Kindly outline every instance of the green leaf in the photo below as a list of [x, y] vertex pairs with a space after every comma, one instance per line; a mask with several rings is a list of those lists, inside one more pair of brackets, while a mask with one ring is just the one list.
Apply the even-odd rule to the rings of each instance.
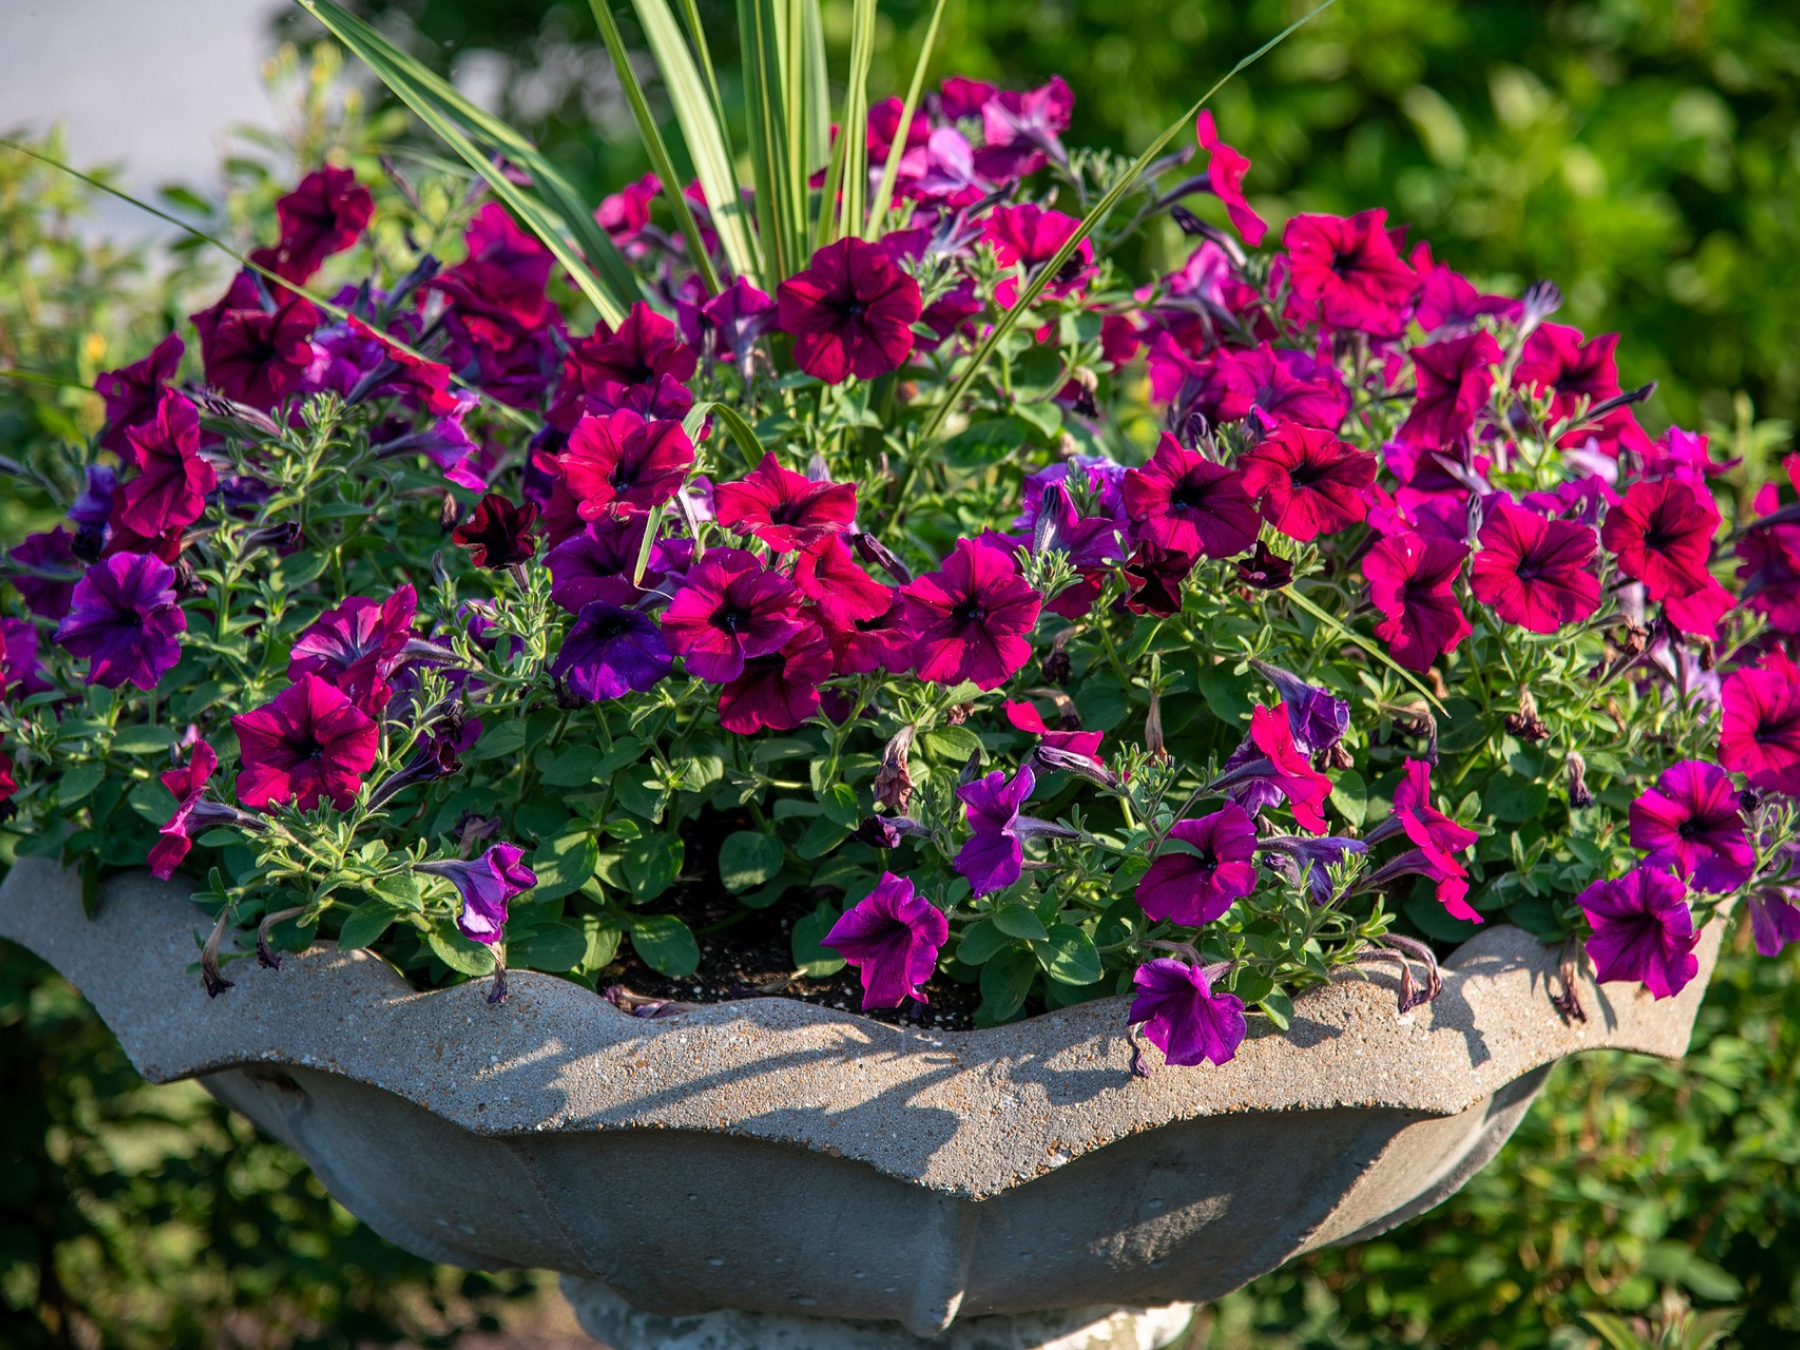
[[114, 736], [111, 747], [114, 752], [129, 755], [149, 755], [167, 752], [175, 743], [176, 738], [173, 730], [166, 726], [122, 726]]
[[846, 830], [854, 830], [863, 818], [855, 791], [846, 784], [840, 782], [834, 784], [820, 796], [820, 805], [824, 816]]
[[720, 848], [718, 864], [722, 884], [731, 892], [738, 893], [763, 885], [780, 871], [784, 851], [780, 839], [772, 833], [737, 831], [727, 836]]
[[1277, 990], [1262, 998], [1258, 1005], [1278, 1030], [1285, 1032], [1289, 1029], [1293, 1014], [1292, 1002], [1288, 995]]
[[453, 928], [434, 928], [426, 934], [427, 946], [435, 956], [453, 971], [474, 978], [490, 974], [496, 967], [495, 953], [489, 947], [471, 941]]
[[80, 802], [95, 790], [106, 777], [105, 765], [96, 761], [85, 761], [72, 767], [62, 776], [57, 789], [57, 800], [59, 805], [66, 807]]
[[841, 971], [847, 963], [838, 952], [820, 945], [839, 917], [839, 911], [828, 901], [822, 901], [813, 911], [796, 922], [791, 937], [791, 950], [796, 967], [809, 978], [820, 979], [827, 978]]
[[1440, 751], [1460, 753], [1480, 747], [1488, 738], [1491, 729], [1477, 705], [1467, 699], [1451, 698], [1443, 704], [1443, 715], [1438, 719]]
[[1036, 941], [1049, 939], [1049, 932], [1031, 907], [1020, 903], [1003, 904], [991, 917], [993, 924], [1002, 933], [1014, 938]]
[[626, 809], [653, 822], [660, 821], [668, 798], [667, 790], [658, 780], [659, 771], [654, 763], [638, 763], [620, 772], [612, 779], [615, 796]]
[[1257, 1004], [1270, 996], [1274, 989], [1274, 982], [1266, 973], [1247, 968], [1240, 968], [1237, 973], [1235, 982], [1231, 990], [1247, 1005]]
[[589, 949], [589, 940], [586, 934], [562, 922], [553, 922], [533, 929], [518, 941], [507, 941], [506, 959], [511, 966], [553, 972], [568, 971], [583, 963]]
[[990, 918], [983, 918], [970, 924], [964, 929], [956, 954], [956, 959], [969, 966], [982, 966], [997, 953], [1010, 945], [1012, 940], [996, 926]]
[[1368, 805], [1368, 792], [1366, 784], [1361, 775], [1353, 769], [1346, 769], [1339, 772], [1332, 786], [1330, 801], [1346, 821], [1360, 829], [1366, 821]]
[[160, 827], [171, 819], [177, 805], [175, 796], [159, 780], [149, 780], [135, 785], [127, 795], [127, 800], [134, 811], [142, 818], [152, 824]]
[[1202, 655], [1199, 662], [1196, 684], [1212, 715], [1229, 726], [1249, 721], [1255, 704], [1255, 677], [1247, 670], [1235, 673], [1230, 658], [1215, 664]]
[[578, 745], [564, 752], [556, 758], [542, 776], [542, 783], [552, 787], [581, 787], [593, 782], [599, 769], [601, 754], [597, 748], [589, 745]]
[[730, 405], [714, 401], [704, 401], [697, 404], [683, 420], [684, 429], [695, 444], [699, 443], [700, 430], [709, 417], [716, 418], [737, 445], [746, 465], [753, 469], [762, 462], [767, 453], [755, 431], [739, 411]]
[[932, 755], [956, 765], [963, 765], [973, 756], [980, 754], [985, 758], [982, 743], [977, 735], [964, 726], [940, 726], [927, 732], [924, 738], [927, 748]]
[[336, 945], [341, 952], [367, 948], [382, 936], [399, 916], [399, 911], [385, 900], [371, 899], [355, 907], [343, 918]]
[[645, 903], [662, 894], [679, 877], [684, 861], [684, 844], [678, 837], [650, 835], [630, 843], [622, 850], [622, 869], [636, 903]]
[[996, 955], [982, 967], [979, 985], [983, 1000], [983, 1008], [994, 1023], [1003, 1022], [1015, 1016], [1021, 1009], [1039, 972], [1039, 964], [1033, 953], [1023, 948], [1014, 948]]
[[625, 737], [619, 739], [600, 759], [594, 770], [594, 777], [603, 779], [640, 760], [644, 751], [644, 743], [635, 737]]
[[478, 761], [517, 755], [525, 747], [526, 727], [524, 721], [517, 718], [499, 722], [486, 729], [475, 745], [467, 754], [467, 758]]
[[1104, 967], [1099, 952], [1090, 938], [1078, 927], [1065, 923], [1056, 923], [1049, 928], [1048, 941], [1036, 944], [1034, 950], [1041, 966], [1056, 980], [1066, 985], [1083, 986], [1098, 982], [1104, 976]]
[[598, 862], [598, 843], [590, 832], [585, 831], [566, 833], [540, 844], [532, 853], [529, 864], [538, 879], [532, 895], [538, 900], [553, 900], [562, 898], [579, 889], [594, 875]]
[[682, 920], [672, 915], [650, 915], [631, 918], [628, 929], [634, 951], [652, 970], [669, 978], [678, 979], [690, 975], [697, 969], [700, 959], [698, 944], [692, 932]]
[[274, 592], [289, 595], [315, 580], [324, 572], [330, 561], [330, 554], [320, 550], [304, 550], [278, 559], [271, 565], [268, 576], [268, 583]]
[[1543, 785], [1506, 771], [1497, 775], [1489, 781], [1483, 793], [1483, 803], [1486, 811], [1502, 822], [1518, 824], [1537, 819], [1547, 808], [1549, 801], [1548, 791]]
[[1460, 943], [1475, 935], [1480, 929], [1475, 923], [1458, 919], [1451, 915], [1433, 895], [1413, 895], [1405, 902], [1403, 909], [1406, 919], [1428, 938], [1449, 943]]

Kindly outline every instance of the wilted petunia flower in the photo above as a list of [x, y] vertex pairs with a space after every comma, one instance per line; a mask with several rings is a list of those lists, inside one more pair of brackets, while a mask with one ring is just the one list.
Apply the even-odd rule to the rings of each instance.
[[1365, 840], [1336, 836], [1313, 837], [1277, 834], [1260, 840], [1258, 845], [1270, 867], [1289, 882], [1298, 884], [1304, 876], [1313, 903], [1323, 905], [1331, 902], [1336, 896], [1330, 868], [1343, 862], [1348, 855], [1367, 853], [1368, 844]]
[[1331, 779], [1313, 769], [1309, 760], [1295, 744], [1284, 703], [1278, 702], [1272, 709], [1258, 704], [1253, 711], [1250, 735], [1227, 760], [1222, 774], [1213, 784], [1253, 814], [1285, 798], [1299, 825], [1315, 833], [1323, 833], [1326, 823], [1321, 809], [1331, 790]]
[[873, 891], [840, 917], [820, 943], [839, 952], [849, 964], [857, 967], [864, 991], [863, 1009], [898, 1007], [909, 997], [923, 1003], [928, 1001], [923, 988], [935, 970], [938, 954], [949, 934], [947, 917], [926, 898], [915, 893], [912, 882], [885, 871]]
[[1670, 869], [1699, 891], [1728, 893], [1749, 879], [1757, 856], [1747, 836], [1737, 792], [1728, 775], [1716, 765], [1690, 760], [1676, 763], [1662, 773], [1655, 788], [1647, 790], [1629, 806], [1631, 847], [1646, 851], [1645, 865], [1660, 869]]
[[1768, 957], [1778, 956], [1789, 943], [1800, 941], [1800, 891], [1793, 887], [1770, 887], [1753, 892], [1747, 899], [1752, 926], [1753, 938], [1759, 954]]
[[459, 931], [472, 941], [491, 946], [500, 941], [508, 916], [509, 901], [537, 884], [536, 873], [522, 862], [524, 850], [507, 842], [490, 846], [481, 856], [469, 861], [454, 860], [430, 861], [416, 864], [414, 870], [450, 880], [461, 895], [462, 907], [456, 921]]
[[269, 704], [231, 719], [240, 743], [240, 770], [235, 785], [240, 804], [254, 808], [291, 803], [303, 810], [313, 809], [324, 798], [340, 811], [349, 808], [361, 786], [361, 778], [375, 763], [380, 735], [374, 722], [341, 691], [316, 675], [307, 673]]
[[1127, 1017], [1131, 1025], [1143, 1024], [1147, 1038], [1163, 1052], [1168, 1065], [1195, 1066], [1205, 1062], [1223, 1064], [1233, 1058], [1248, 1029], [1241, 999], [1229, 992], [1215, 993], [1206, 970], [1171, 958], [1156, 958], [1139, 967], [1132, 978], [1136, 993]]
[[1577, 899], [1594, 930], [1585, 947], [1595, 964], [1598, 982], [1642, 982], [1658, 1000], [1679, 993], [1699, 972], [1694, 949], [1698, 940], [1682, 881], [1666, 872], [1642, 864], [1622, 878], [1593, 882]]
[[54, 639], [72, 654], [91, 660], [86, 682], [116, 689], [128, 683], [149, 691], [180, 658], [180, 634], [187, 629], [186, 616], [176, 603], [174, 570], [159, 559], [148, 555], [120, 552], [90, 567], [72, 591], [70, 610], [57, 629]]

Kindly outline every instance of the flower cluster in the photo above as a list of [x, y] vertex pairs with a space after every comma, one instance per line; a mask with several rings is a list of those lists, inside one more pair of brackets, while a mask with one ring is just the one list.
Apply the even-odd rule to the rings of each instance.
[[[323, 935], [378, 951], [425, 984], [531, 966], [599, 985], [638, 968], [685, 980], [700, 960], [686, 917], [730, 895], [745, 931], [789, 926], [798, 993], [854, 968], [867, 1009], [920, 1007], [959, 983], [978, 990], [982, 1025], [1111, 993], [1170, 1064], [1230, 1060], [1255, 1013], [1285, 1027], [1296, 989], [1349, 973], [1392, 978], [1406, 1007], [1437, 990], [1436, 952], [1501, 919], [1586, 950], [1596, 976], [1671, 997], [1694, 979], [1705, 922], [1740, 900], [1764, 952], [1799, 937], [1800, 507], [1773, 482], [1742, 493], [1701, 434], [1643, 429], [1609, 337], [1558, 324], [1555, 287], [1489, 295], [1383, 213], [1291, 216], [1276, 235], [1243, 193], [1250, 164], [1202, 113], [1190, 147], [1126, 190], [1137, 223], [1171, 212], [1190, 249], [1168, 272], [1128, 285], [1105, 238], [1056, 203], [1094, 200], [1122, 183], [1118, 163], [1064, 146], [1074, 99], [1063, 82], [1013, 92], [954, 77], [911, 114], [894, 98], [868, 112], [870, 184], [892, 190], [889, 217], [826, 242], [785, 276], [737, 272], [698, 183], [679, 193], [692, 238], [660, 218], [666, 186], [648, 178], [603, 201], [594, 216], [639, 287], [631, 303], [596, 315], [551, 250], [500, 203], [471, 192], [457, 261], [364, 247], [373, 220], [405, 217], [418, 193], [323, 166], [277, 203], [276, 236], [185, 329], [97, 383], [105, 418], [79, 456], [67, 519], [13, 543], [0, 637], [0, 793], [29, 852], [197, 876], [220, 918], [203, 966], [213, 992], [229, 988], [227, 934], [253, 924], [264, 960]], [[1737, 575], [1720, 546], [1732, 507]]]

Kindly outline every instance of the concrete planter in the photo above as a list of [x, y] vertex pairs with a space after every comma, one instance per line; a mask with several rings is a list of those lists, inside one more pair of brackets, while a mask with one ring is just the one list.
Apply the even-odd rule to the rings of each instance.
[[128, 875], [105, 884], [96, 919], [83, 918], [77, 879], [40, 860], [21, 860], [0, 888], [0, 934], [31, 948], [80, 987], [151, 1082], [189, 1077], [302, 1153], [335, 1197], [386, 1237], [426, 1258], [471, 1268], [555, 1268], [588, 1329], [620, 1350], [905, 1346], [922, 1337], [963, 1350], [1149, 1350], [1180, 1332], [1183, 1305], [1215, 1298], [1307, 1250], [1368, 1238], [1444, 1200], [1485, 1164], [1510, 1134], [1557, 1059], [1607, 1046], [1680, 1056], [1718, 949], [1718, 924], [1702, 937], [1700, 978], [1674, 1000], [1580, 982], [1588, 1021], [1565, 1025], [1548, 998], [1557, 954], [1514, 927], [1485, 930], [1452, 956], [1437, 1003], [1399, 1017], [1390, 983], [1345, 981], [1303, 996], [1290, 1034], [1254, 1033], [1231, 1064], [1131, 1076], [1122, 1000], [1109, 998], [991, 1031], [927, 1035], [777, 997], [714, 1005], [665, 1021], [636, 1020], [566, 980], [515, 972], [505, 1006], [487, 1006], [483, 984], [419, 994], [377, 957], [318, 948], [271, 971], [234, 963], [235, 990], [209, 1001], [192, 969], [207, 922], [179, 886]]

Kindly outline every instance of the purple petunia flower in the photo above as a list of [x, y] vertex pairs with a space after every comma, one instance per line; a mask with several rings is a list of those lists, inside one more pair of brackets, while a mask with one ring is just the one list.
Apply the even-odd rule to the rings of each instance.
[[8, 551], [7, 579], [11, 581], [32, 613], [42, 618], [61, 620], [69, 611], [75, 586], [82, 574], [83, 566], [74, 549], [75, 537], [59, 524], [53, 531], [32, 534]]
[[1127, 1017], [1131, 1025], [1144, 1024], [1147, 1039], [1163, 1051], [1168, 1065], [1193, 1066], [1207, 1061], [1220, 1065], [1232, 1059], [1247, 1030], [1242, 1001], [1230, 992], [1214, 993], [1207, 971], [1172, 958], [1157, 958], [1139, 967], [1132, 979], [1137, 992]]
[[448, 879], [455, 885], [462, 899], [462, 909], [456, 920], [459, 931], [472, 941], [491, 946], [500, 941], [508, 916], [509, 901], [537, 884], [536, 872], [522, 862], [524, 851], [511, 843], [496, 843], [472, 861], [449, 860], [418, 863], [413, 870]]
[[1642, 982], [1658, 1000], [1679, 993], [1699, 972], [1694, 950], [1698, 939], [1682, 880], [1666, 872], [1642, 864], [1622, 878], [1594, 882], [1576, 899], [1595, 930], [1585, 946], [1600, 982]]
[[900, 1006], [908, 997], [928, 1003], [923, 987], [935, 970], [938, 954], [949, 934], [946, 916], [926, 898], [916, 894], [912, 882], [885, 872], [872, 892], [840, 917], [820, 944], [835, 950], [858, 969], [864, 991], [863, 1009]]
[[118, 488], [118, 474], [110, 464], [92, 463], [86, 466], [84, 490], [73, 501], [67, 514], [68, 519], [83, 530], [99, 531], [104, 529], [112, 515], [114, 495]]
[[1137, 884], [1136, 898], [1147, 917], [1192, 926], [1213, 922], [1256, 886], [1257, 874], [1253, 859], [1256, 846], [1255, 826], [1243, 808], [1233, 803], [1207, 816], [1175, 823], [1167, 837], [1186, 848], [1166, 846]]
[[671, 673], [674, 661], [655, 621], [640, 611], [595, 599], [583, 605], [567, 633], [550, 673], [568, 681], [571, 692], [591, 701], [618, 698], [631, 691], [646, 691]]
[[1790, 942], [1800, 942], [1800, 891], [1793, 887], [1773, 887], [1754, 892], [1748, 900], [1754, 942], [1759, 953], [1767, 957], [1777, 957]]
[[1656, 787], [1645, 792], [1629, 806], [1631, 847], [1646, 850], [1645, 866], [1673, 870], [1696, 889], [1717, 894], [1731, 891], [1748, 879], [1755, 864], [1755, 850], [1749, 842], [1736, 791], [1728, 775], [1715, 764], [1689, 760], [1672, 765], [1660, 777]]
[[1035, 777], [1029, 765], [1022, 765], [1009, 783], [1002, 769], [958, 787], [957, 796], [965, 803], [967, 820], [973, 832], [956, 857], [952, 866], [970, 881], [973, 893], [978, 896], [1002, 890], [1019, 880], [1023, 866], [1022, 838], [1038, 835], [1072, 838], [1075, 832], [1055, 823], [1019, 815], [1019, 810], [1035, 789]]
[[115, 689], [129, 683], [142, 690], [151, 690], [180, 657], [180, 634], [186, 630], [186, 617], [176, 602], [173, 569], [161, 560], [146, 554], [118, 553], [92, 566], [73, 589], [70, 611], [59, 626], [54, 639], [74, 655], [91, 659], [87, 682]]
[[1335, 697], [1326, 689], [1308, 684], [1295, 674], [1276, 666], [1253, 660], [1249, 664], [1279, 691], [1286, 709], [1294, 745], [1305, 755], [1316, 755], [1332, 748], [1342, 739], [1349, 726], [1350, 712], [1349, 703]]

